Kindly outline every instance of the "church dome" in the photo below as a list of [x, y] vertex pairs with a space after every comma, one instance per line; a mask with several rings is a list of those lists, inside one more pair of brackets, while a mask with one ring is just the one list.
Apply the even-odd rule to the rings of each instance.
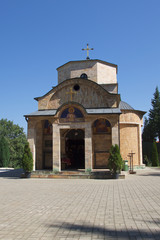
[[134, 108], [132, 107], [127, 103], [123, 101], [120, 101], [119, 108], [122, 110], [134, 110]]

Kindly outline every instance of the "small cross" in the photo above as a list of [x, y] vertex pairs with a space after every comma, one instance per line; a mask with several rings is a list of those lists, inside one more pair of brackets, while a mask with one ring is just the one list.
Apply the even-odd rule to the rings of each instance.
[[87, 48], [86, 49], [82, 49], [82, 50], [86, 50], [87, 52], [87, 59], [86, 57], [87, 60], [90, 59], [89, 56], [89, 50], [94, 50], [94, 48], [89, 48], [89, 46], [88, 48], [89, 44], [87, 44]]
[[70, 94], [71, 99], [70, 99], [72, 102], [72, 95], [77, 93], [71, 90], [73, 89], [71, 87], [69, 92], [66, 92], [66, 94]]

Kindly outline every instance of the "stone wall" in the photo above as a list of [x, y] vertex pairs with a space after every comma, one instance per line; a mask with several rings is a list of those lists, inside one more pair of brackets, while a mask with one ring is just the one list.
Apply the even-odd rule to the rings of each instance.
[[134, 163], [134, 165], [140, 165], [140, 161], [139, 146], [139, 138], [138, 129], [138, 125], [130, 124], [120, 124], [120, 149], [121, 155], [123, 159], [124, 160], [128, 160], [129, 165], [130, 164], [129, 159], [130, 159], [128, 155], [132, 152], [135, 153], [133, 157]]
[[89, 60], [85, 61], [79, 61], [69, 62], [58, 68], [58, 83], [60, 83], [66, 80], [67, 79], [80, 77], [82, 73], [83, 73], [87, 74], [88, 78], [89, 79], [100, 84], [106, 84], [117, 83], [117, 66], [113, 64], [108, 63], [103, 61], [95, 60]]
[[[39, 110], [50, 109], [57, 109], [62, 105], [68, 102], [76, 102], [80, 104], [84, 107], [86, 108], [109, 107], [118, 107], [119, 101], [119, 95], [113, 94], [108, 93], [104, 88], [96, 84], [91, 81], [85, 81], [81, 79], [73, 79], [75, 80], [70, 80], [63, 83], [59, 85], [46, 95], [44, 97], [40, 98], [38, 104], [38, 108]], [[78, 91], [74, 91], [74, 87], [77, 83], [78, 84], [80, 88]], [[72, 90], [73, 94], [69, 94]]]
[[115, 67], [108, 65], [98, 62], [97, 63], [97, 83], [100, 84], [106, 84], [117, 83], [117, 71], [116, 67]]
[[120, 116], [120, 150], [122, 157], [124, 160], [128, 160], [130, 165], [130, 159], [128, 155], [128, 154], [132, 152], [135, 153], [133, 156], [134, 163], [133, 161], [134, 166], [138, 166], [142, 165], [142, 146], [141, 131], [141, 127], [143, 123], [143, 112], [134, 110], [122, 110], [121, 109], [122, 113]]
[[121, 110], [122, 114], [120, 116], [120, 123], [128, 123], [139, 124], [143, 125], [143, 113], [141, 111], [131, 110]]
[[112, 134], [95, 134], [97, 135], [93, 135], [93, 140], [92, 138], [93, 144], [94, 162], [94, 168], [107, 168], [108, 163], [109, 151], [112, 144], [111, 135]]

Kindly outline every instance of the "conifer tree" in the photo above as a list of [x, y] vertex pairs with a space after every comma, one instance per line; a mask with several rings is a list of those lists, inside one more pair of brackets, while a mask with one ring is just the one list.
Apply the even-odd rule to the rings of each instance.
[[144, 122], [144, 126], [142, 136], [143, 142], [153, 142], [154, 139], [155, 141], [155, 136], [154, 132], [152, 128], [152, 125], [147, 118], [148, 117], [145, 117]]
[[157, 86], [154, 94], [154, 98], [151, 100], [152, 108], [151, 110], [150, 108], [149, 115], [149, 121], [152, 133], [153, 133], [154, 137], [154, 140], [157, 136], [158, 137], [160, 142], [160, 93], [158, 89], [158, 88]]
[[110, 155], [108, 161], [108, 166], [111, 172], [113, 173], [120, 172], [122, 168], [123, 164], [123, 162], [120, 152], [119, 146], [116, 144], [114, 145], [112, 145], [110, 151]]
[[24, 150], [22, 161], [22, 165], [25, 172], [31, 172], [33, 169], [33, 161], [32, 154], [30, 150], [29, 144], [28, 141], [25, 145]]
[[152, 166], [159, 166], [158, 154], [157, 149], [156, 142], [154, 141], [152, 145], [152, 154], [151, 158]]
[[144, 125], [143, 133], [142, 137], [144, 142], [152, 142], [156, 140], [158, 136], [159, 142], [160, 140], [160, 93], [158, 89], [158, 87], [157, 86], [154, 94], [154, 98], [151, 101], [152, 107], [149, 111], [149, 115], [147, 120], [147, 118], [145, 118]]

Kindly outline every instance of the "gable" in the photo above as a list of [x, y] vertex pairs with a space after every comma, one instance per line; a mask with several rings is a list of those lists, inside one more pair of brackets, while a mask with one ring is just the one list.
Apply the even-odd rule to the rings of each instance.
[[42, 109], [57, 109], [62, 105], [69, 102], [73, 102], [77, 103], [81, 105], [85, 108], [99, 108], [108, 107], [106, 108], [118, 107], [119, 101], [119, 95], [117, 94], [112, 94], [106, 91], [104, 88], [90, 80], [85, 80], [77, 78], [75, 79], [71, 79], [64, 81], [43, 97], [37, 99], [39, 102], [39, 110]]

